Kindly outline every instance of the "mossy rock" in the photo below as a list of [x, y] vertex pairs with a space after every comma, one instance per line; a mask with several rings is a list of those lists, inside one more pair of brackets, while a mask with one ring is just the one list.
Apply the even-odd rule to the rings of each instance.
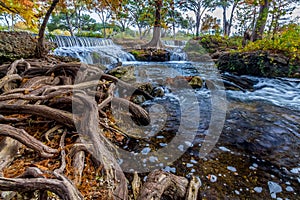
[[151, 48], [147, 49], [135, 49], [130, 51], [130, 53], [134, 55], [135, 59], [138, 61], [146, 61], [151, 62], [151, 61], [155, 62], [159, 62], [170, 61], [170, 52], [164, 49], [154, 49]]
[[122, 67], [124, 66], [121, 66], [117, 67], [113, 69], [108, 71], [107, 73], [116, 77], [124, 81], [129, 82], [134, 82], [136, 80], [134, 66], [128, 66]]
[[233, 73], [239, 75], [250, 75], [264, 77], [293, 77], [300, 72], [299, 62], [292, 62], [285, 56], [281, 54], [272, 54], [268, 52], [264, 51], [254, 51], [256, 52], [234, 53], [225, 53], [220, 56], [216, 64], [221, 71], [225, 71]]
[[203, 86], [203, 82], [202, 78], [198, 76], [196, 76], [192, 77], [193, 78], [189, 81], [189, 85], [193, 87], [194, 88], [201, 88]]

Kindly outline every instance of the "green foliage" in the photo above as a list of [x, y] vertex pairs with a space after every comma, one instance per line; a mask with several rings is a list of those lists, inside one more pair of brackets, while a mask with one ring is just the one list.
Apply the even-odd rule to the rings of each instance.
[[199, 40], [199, 44], [205, 48], [209, 53], [214, 53], [217, 51], [224, 51], [230, 49], [238, 49], [241, 45], [242, 38], [240, 37], [227, 37], [229, 36], [224, 37], [220, 35], [204, 35], [195, 39]]
[[90, 37], [103, 38], [104, 37], [102, 33], [100, 33], [89, 31], [90, 32], [86, 31], [82, 31], [82, 32], [76, 34], [76, 36], [81, 37]]
[[248, 43], [244, 48], [240, 48], [239, 51], [241, 52], [254, 51], [261, 50], [266, 51], [270, 51], [276, 53], [282, 53], [284, 54], [293, 60], [296, 59], [300, 59], [300, 26], [294, 25], [289, 25], [280, 32], [274, 35], [275, 36], [271, 35], [266, 37], [261, 40], [256, 40], [258, 41]]

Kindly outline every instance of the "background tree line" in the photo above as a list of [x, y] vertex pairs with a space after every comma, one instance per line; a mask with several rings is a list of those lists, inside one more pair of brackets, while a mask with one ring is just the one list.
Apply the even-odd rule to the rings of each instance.
[[[66, 30], [72, 35], [80, 33], [84, 31], [101, 32], [101, 37], [108, 37], [112, 28], [114, 32], [123, 32], [133, 27], [137, 28], [139, 37], [144, 38], [153, 28], [153, 39], [150, 43], [150, 46], [160, 47], [160, 37], [165, 35], [168, 31], [174, 38], [178, 29], [182, 30], [186, 33], [196, 36], [213, 29], [215, 33], [219, 33], [227, 36], [232, 35], [235, 24], [235, 34], [243, 35], [245, 33], [249, 34], [249, 39], [254, 41], [262, 38], [264, 33], [273, 34], [277, 33], [283, 25], [294, 22], [291, 16], [299, 1], [295, 0], [188, 0], [124, 0], [120, 1], [114, 0], [56, 0], [52, 1], [38, 0], [0, 0], [0, 11], [2, 22], [7, 25], [7, 29], [13, 29], [16, 18], [32, 30], [38, 26], [40, 30], [47, 27], [50, 32], [56, 29]], [[218, 8], [222, 9], [222, 23], [210, 14], [210, 13]], [[51, 20], [43, 27], [43, 21], [46, 17], [51, 5], [54, 6], [49, 16]], [[90, 16], [90, 12], [98, 15], [100, 21], [98, 22]]]

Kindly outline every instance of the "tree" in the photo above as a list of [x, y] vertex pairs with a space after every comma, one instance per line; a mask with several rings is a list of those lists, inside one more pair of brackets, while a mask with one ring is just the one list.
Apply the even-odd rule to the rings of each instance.
[[149, 30], [150, 28], [151, 21], [153, 20], [153, 15], [151, 11], [150, 10], [149, 2], [148, 1], [140, 0], [128, 0], [126, 4], [125, 3], [124, 11], [128, 13], [128, 17], [132, 20], [132, 25], [137, 27], [138, 29], [140, 39], [142, 39], [146, 33], [148, 31], [144, 31], [144, 35], [143, 33], [143, 29]]
[[161, 29], [162, 21], [161, 23], [162, 18], [161, 15], [163, 3], [163, 0], [154, 0], [155, 13], [155, 17], [153, 31], [153, 35], [151, 41], [144, 46], [144, 47], [148, 47], [161, 48], [163, 45], [160, 38], [161, 38]]
[[219, 31], [220, 29], [220, 27], [217, 21], [217, 18], [207, 14], [203, 17], [202, 22], [201, 31], [206, 31], [210, 32], [211, 30], [215, 31]]
[[174, 2], [173, 2], [170, 7], [171, 8], [167, 10], [166, 20], [165, 20], [166, 25], [165, 28], [171, 28], [173, 33], [173, 37], [175, 40], [176, 34], [176, 28], [181, 26], [181, 22], [183, 21], [183, 17], [181, 12], [179, 12], [178, 8], [176, 8], [175, 4], [174, 6]]
[[7, 13], [12, 15], [12, 21], [13, 19], [15, 14], [17, 14], [21, 16], [26, 22], [29, 27], [34, 27], [37, 20], [36, 14], [35, 11], [36, 11], [34, 1], [32, 0], [0, 0], [0, 13]]
[[247, 32], [248, 34], [249, 32], [251, 36], [251, 33], [254, 28], [255, 22], [257, 17], [258, 9], [259, 9], [258, 4], [253, 2], [244, 0], [238, 4], [236, 11], [237, 14], [236, 15], [237, 27], [239, 27], [238, 33], [241, 35], [242, 35]]
[[213, 1], [209, 0], [180, 0], [179, 3], [180, 8], [184, 11], [193, 11], [196, 17], [196, 36], [199, 36], [200, 30], [200, 25], [201, 19], [204, 13], [209, 10], [211, 11], [215, 9], [216, 5], [217, 4]]
[[265, 28], [269, 12], [270, 2], [272, 0], [262, 0], [259, 2], [260, 4], [259, 14], [253, 29], [251, 37], [251, 41], [255, 41], [262, 38]]
[[[124, 32], [132, 23], [131, 18], [130, 18], [128, 13], [126, 10], [125, 12], [121, 11], [122, 12], [118, 12], [116, 18], [117, 18], [116, 22], [118, 26], [119, 25], [121, 28], [121, 32]], [[123, 6], [124, 8], [124, 5]]]
[[55, 8], [59, 1], [60, 0], [53, 0], [53, 1], [46, 13], [45, 17], [44, 18], [41, 26], [40, 27], [38, 35], [38, 40], [36, 48], [36, 50], [35, 54], [37, 58], [39, 58], [44, 57], [45, 53], [45, 49], [44, 40], [46, 26], [51, 14]]
[[188, 15], [186, 15], [186, 17], [182, 19], [181, 23], [181, 27], [182, 29], [186, 29], [187, 30], [187, 34], [190, 34], [190, 30], [192, 35], [194, 35], [195, 20], [191, 17]]
[[289, 21], [286, 19], [291, 19], [291, 16], [290, 16], [295, 9], [298, 2], [299, 5], [299, 1], [295, 0], [276, 0], [278, 1], [273, 1], [270, 3], [270, 7], [271, 21], [269, 27], [269, 33], [273, 32], [273, 35], [277, 32], [280, 26], [281, 25], [282, 25], [287, 21]]
[[[241, 0], [228, 0], [230, 1], [224, 0], [218, 0], [217, 3], [218, 6], [222, 7], [223, 11], [223, 32], [224, 36], [229, 36], [231, 32], [231, 28], [232, 26], [234, 13], [237, 6], [240, 1]], [[227, 19], [227, 8], [229, 7], [232, 6], [230, 16], [228, 21]]]

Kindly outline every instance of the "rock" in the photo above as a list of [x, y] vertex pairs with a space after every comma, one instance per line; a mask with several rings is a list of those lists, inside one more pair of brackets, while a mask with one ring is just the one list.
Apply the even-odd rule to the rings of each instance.
[[148, 48], [150, 49], [135, 49], [130, 51], [130, 53], [134, 55], [135, 59], [139, 61], [146, 61], [150, 62], [153, 61], [157, 62], [164, 61], [170, 61], [170, 52], [164, 49], [154, 49]]
[[118, 67], [117, 67], [113, 69], [108, 71], [107, 73], [116, 77], [124, 81], [128, 82], [135, 81], [136, 79], [134, 72], [135, 70], [134, 71], [134, 66], [130, 66], [122, 67], [124, 66], [120, 66]]
[[164, 95], [164, 89], [161, 87], [158, 87], [154, 88], [151, 94], [153, 97], [163, 97]]
[[281, 54], [271, 54], [265, 51], [254, 51], [256, 52], [235, 53], [231, 53], [227, 52], [220, 56], [216, 64], [223, 73], [224, 71], [234, 73], [238, 75], [249, 75], [265, 77], [293, 77], [293, 75], [299, 72], [300, 68], [300, 62], [295, 61], [293, 62], [288, 62], [288, 58]]
[[195, 76], [189, 81], [189, 85], [190, 85], [194, 88], [201, 88], [203, 84], [203, 79], [202, 81], [201, 77], [197, 76]]
[[258, 83], [258, 81], [255, 81], [248, 78], [247, 77], [243, 77], [230, 74], [226, 73], [224, 74], [222, 74], [222, 80], [223, 78], [224, 85], [226, 89], [236, 90], [240, 90], [244, 91], [249, 90], [251, 91], [254, 90], [254, 85]]
[[153, 92], [153, 85], [150, 83], [148, 82], [144, 82], [146, 83], [135, 83], [134, 86], [141, 90], [146, 92], [150, 94]]
[[[22, 58], [33, 58], [35, 54], [35, 52], [37, 40], [32, 34], [25, 32], [12, 32], [0, 31], [0, 58], [1, 62], [11, 61]], [[46, 50], [48, 52], [52, 49], [56, 47], [54, 43], [49, 42], [45, 42]]]
[[141, 104], [145, 102], [146, 100], [146, 98], [142, 95], [134, 95], [133, 97], [132, 95], [131, 101], [136, 104]]

